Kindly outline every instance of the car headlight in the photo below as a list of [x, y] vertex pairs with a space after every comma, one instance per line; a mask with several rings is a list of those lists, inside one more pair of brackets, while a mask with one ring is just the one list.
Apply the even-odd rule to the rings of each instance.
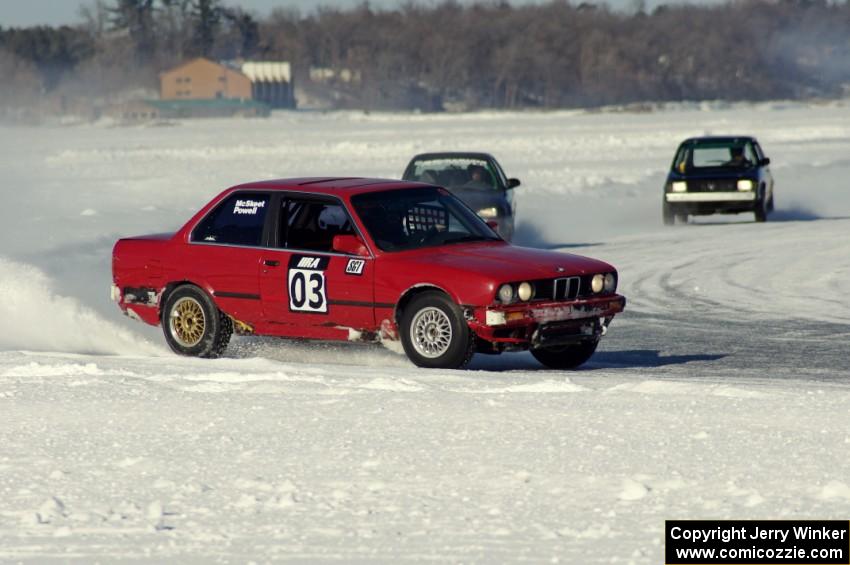
[[753, 190], [754, 184], [752, 180], [747, 179], [737, 180], [737, 190], [742, 191], [749, 191]]
[[616, 287], [616, 279], [613, 273], [607, 273], [604, 277], [604, 290], [607, 292], [613, 292]]
[[514, 297], [514, 289], [512, 285], [508, 284], [503, 284], [498, 291], [498, 297], [500, 301], [504, 304], [508, 304], [513, 301]]
[[687, 190], [687, 182], [683, 181], [677, 181], [673, 182], [671, 187], [673, 192], [686, 192]]
[[593, 293], [599, 293], [603, 290], [605, 281], [605, 276], [601, 274], [597, 274], [592, 277], [591, 283], [591, 289]]
[[497, 207], [487, 207], [478, 210], [477, 213], [480, 217], [490, 219], [495, 218], [499, 215]]
[[518, 297], [521, 301], [528, 301], [532, 298], [534, 293], [534, 289], [532, 285], [528, 282], [522, 282], [518, 287], [517, 293]]

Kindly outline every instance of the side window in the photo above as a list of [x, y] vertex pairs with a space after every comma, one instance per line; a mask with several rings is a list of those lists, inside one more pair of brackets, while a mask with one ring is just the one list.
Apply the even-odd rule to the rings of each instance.
[[754, 144], [756, 155], [758, 159], [759, 163], [760, 162], [764, 159], [764, 154], [762, 149], [758, 143]]
[[281, 213], [279, 241], [285, 248], [326, 252], [331, 252], [334, 236], [342, 234], [354, 234], [355, 232], [349, 217], [344, 208], [339, 202], [310, 199], [291, 198], [283, 201]]
[[261, 244], [265, 218], [269, 203], [269, 195], [261, 193], [245, 193], [239, 192], [230, 196], [201, 221], [192, 233], [191, 240], [197, 242], [257, 246]]

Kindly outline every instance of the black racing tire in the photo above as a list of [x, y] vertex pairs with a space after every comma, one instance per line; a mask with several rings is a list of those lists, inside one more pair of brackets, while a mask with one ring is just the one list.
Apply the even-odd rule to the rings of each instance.
[[767, 199], [766, 188], [762, 185], [757, 195], [756, 205], [754, 209], [754, 217], [755, 221], [761, 223], [767, 221], [767, 216], [771, 209], [771, 204]]
[[233, 324], [229, 316], [221, 312], [206, 292], [194, 285], [184, 285], [177, 288], [168, 295], [161, 316], [163, 332], [167, 343], [174, 352], [181, 355], [208, 358], [218, 358], [226, 349], [233, 332]]
[[409, 359], [417, 366], [427, 368], [460, 369], [468, 364], [475, 351], [475, 335], [470, 329], [459, 306], [441, 291], [426, 291], [413, 297], [400, 314], [399, 327], [403, 348]]
[[595, 352], [600, 341], [599, 340], [585, 341], [578, 344], [546, 348], [531, 349], [532, 355], [541, 363], [546, 366], [553, 369], [573, 369], [579, 367], [590, 359]]
[[754, 213], [755, 221], [761, 223], [767, 221], [768, 209], [768, 205], [764, 201], [760, 199], [757, 203]]
[[767, 212], [770, 213], [774, 212], [775, 207], [774, 198], [772, 194], [768, 202], [767, 208]]
[[663, 224], [669, 226], [675, 224], [675, 215], [672, 208], [669, 203], [663, 201], [662, 208], [662, 214]]

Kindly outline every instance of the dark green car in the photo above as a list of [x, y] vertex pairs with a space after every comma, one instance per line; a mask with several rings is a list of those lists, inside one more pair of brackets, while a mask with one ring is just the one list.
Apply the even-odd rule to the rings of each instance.
[[511, 241], [514, 231], [514, 221], [516, 206], [513, 189], [520, 185], [520, 180], [513, 178], [507, 178], [501, 166], [491, 154], [476, 152], [441, 152], [416, 155], [407, 166], [402, 176], [402, 180], [421, 182], [444, 187], [467, 204], [471, 208], [507, 241]]

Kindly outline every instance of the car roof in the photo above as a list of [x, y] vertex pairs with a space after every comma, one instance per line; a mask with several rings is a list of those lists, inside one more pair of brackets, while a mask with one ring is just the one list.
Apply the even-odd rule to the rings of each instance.
[[249, 182], [231, 187], [232, 190], [241, 189], [253, 189], [291, 191], [306, 192], [320, 194], [334, 194], [338, 195], [344, 193], [351, 195], [369, 192], [397, 189], [414, 188], [426, 186], [432, 186], [425, 183], [389, 179], [358, 177], [304, 177], [300, 178], [277, 179]]
[[756, 141], [755, 137], [748, 135], [727, 135], [725, 136], [704, 136], [688, 138], [681, 143], [686, 144], [713, 143], [725, 143], [744, 142], [748, 141], [752, 142]]
[[425, 160], [445, 159], [456, 158], [465, 158], [485, 160], [496, 160], [491, 154], [483, 152], [430, 152], [415, 155], [410, 161]]

